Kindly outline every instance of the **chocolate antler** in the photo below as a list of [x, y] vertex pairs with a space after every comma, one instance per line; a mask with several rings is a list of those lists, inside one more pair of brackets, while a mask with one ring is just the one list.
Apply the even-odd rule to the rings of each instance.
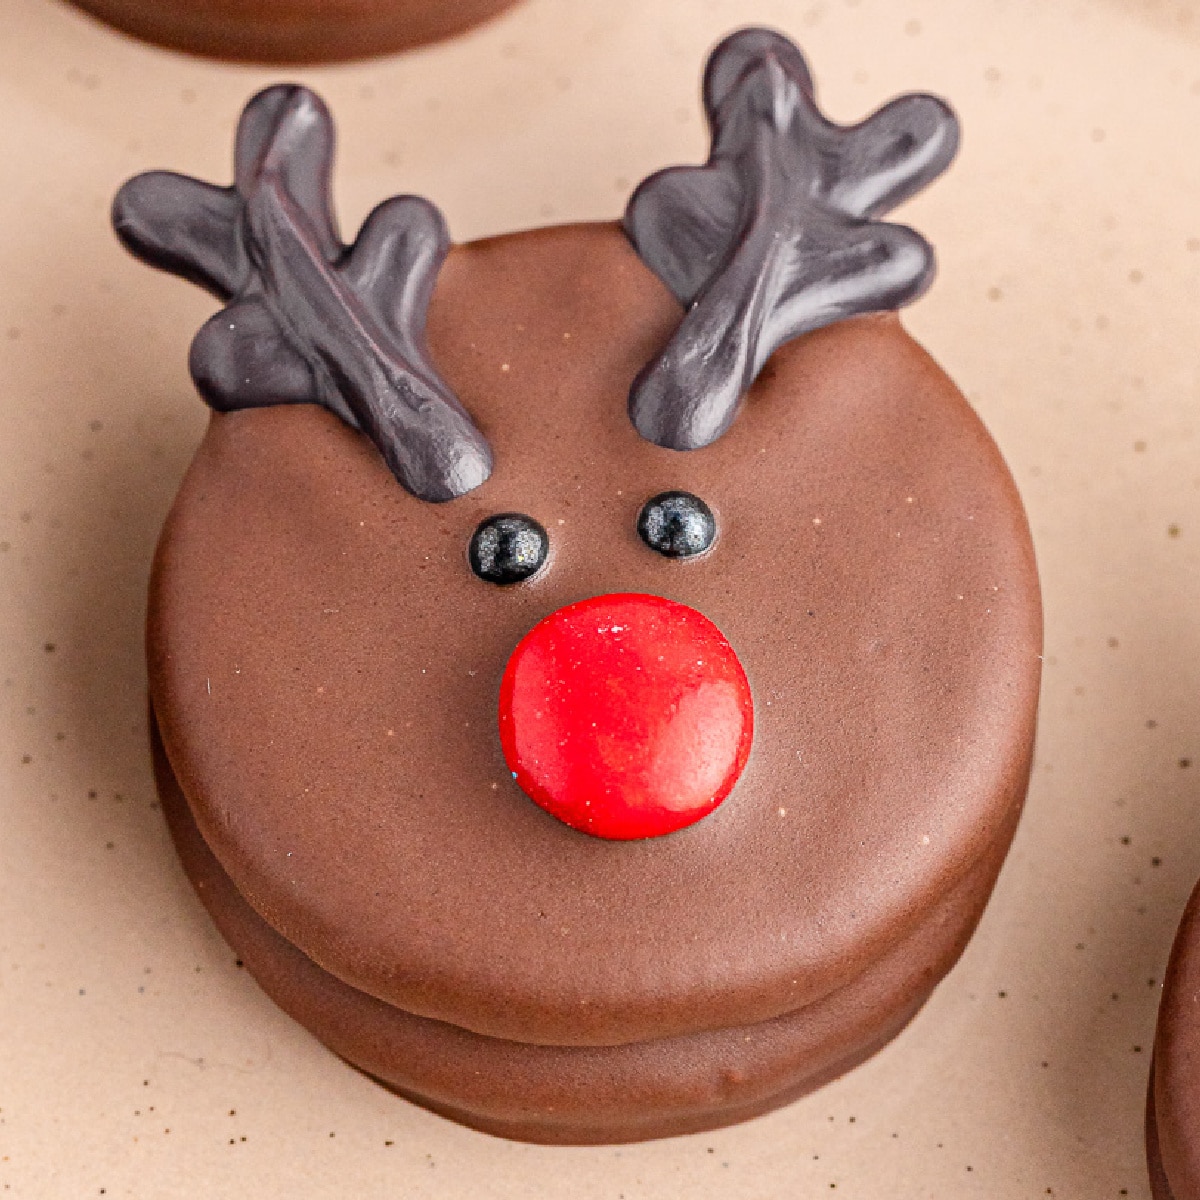
[[347, 250], [338, 236], [329, 198], [334, 129], [327, 108], [315, 94], [299, 86], [275, 86], [258, 94], [245, 109], [237, 131], [234, 186], [222, 188], [172, 173], [154, 171], [129, 180], [114, 200], [113, 224], [124, 245], [145, 261], [206, 287], [227, 305], [198, 332], [190, 351], [190, 371], [205, 401], [220, 411], [283, 403], [318, 402], [370, 437], [401, 484], [422, 500], [443, 501], [470, 491], [489, 477], [492, 461], [488, 444], [431, 363], [424, 342], [425, 315], [436, 277], [450, 244], [441, 214], [424, 199], [406, 195], [383, 202], [368, 216], [354, 245]]
[[911, 229], [874, 220], [942, 173], [959, 144], [956, 118], [945, 104], [932, 96], [910, 95], [894, 100], [857, 126], [843, 127], [829, 122], [816, 107], [811, 77], [799, 49], [784, 37], [766, 29], [745, 29], [727, 38], [710, 57], [703, 94], [714, 140], [705, 166], [673, 168], [652, 175], [634, 193], [625, 215], [625, 228], [641, 257], [689, 310], [665, 351], [636, 378], [630, 397], [630, 416], [644, 437], [664, 447], [685, 450], [709, 445], [730, 426], [740, 401], [773, 351], [796, 336], [852, 315], [900, 306], [918, 297], [933, 279], [934, 261], [931, 247]]

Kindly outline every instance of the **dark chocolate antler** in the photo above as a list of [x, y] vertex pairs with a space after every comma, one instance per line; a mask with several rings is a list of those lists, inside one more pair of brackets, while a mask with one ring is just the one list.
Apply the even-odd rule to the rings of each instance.
[[492, 461], [488, 444], [430, 361], [423, 337], [427, 307], [450, 242], [440, 213], [424, 199], [406, 195], [383, 202], [368, 216], [354, 245], [347, 249], [338, 236], [329, 199], [334, 130], [327, 108], [315, 94], [299, 86], [275, 86], [258, 94], [245, 109], [237, 131], [234, 186], [222, 188], [172, 173], [154, 171], [129, 180], [114, 200], [113, 224], [124, 245], [145, 261], [206, 287], [227, 305], [198, 332], [190, 351], [190, 371], [205, 401], [220, 411], [283, 403], [318, 402], [370, 437], [401, 484], [422, 500], [444, 501], [469, 491], [489, 477]]
[[874, 220], [933, 180], [951, 161], [959, 144], [956, 118], [945, 104], [932, 96], [908, 95], [893, 101], [856, 126], [842, 127], [829, 122], [816, 107], [811, 77], [799, 49], [783, 36], [765, 29], [746, 29], [727, 38], [710, 57], [703, 94], [714, 140], [706, 166], [671, 168], [649, 177], [634, 193], [625, 215], [625, 228], [641, 257], [689, 310], [665, 351], [639, 374], [630, 396], [630, 415], [644, 438], [681, 451], [708, 445], [729, 428], [741, 399], [773, 351], [796, 336], [852, 315], [900, 306], [918, 297], [933, 279], [934, 261], [931, 247], [911, 229]]

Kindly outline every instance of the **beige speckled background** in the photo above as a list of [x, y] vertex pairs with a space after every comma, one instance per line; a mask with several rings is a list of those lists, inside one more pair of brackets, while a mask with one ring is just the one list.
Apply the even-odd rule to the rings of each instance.
[[697, 78], [705, 48], [732, 26], [760, 20], [794, 33], [812, 57], [828, 111], [849, 121], [901, 89], [930, 89], [951, 97], [965, 122], [964, 152], [952, 173], [904, 213], [940, 247], [941, 279], [909, 324], [961, 383], [1000, 442], [1027, 502], [1043, 568], [1048, 626], [1041, 741], [1027, 815], [992, 906], [965, 959], [903, 1038], [852, 1076], [781, 1112], [729, 1131], [628, 1148], [550, 1149], [505, 1143], [456, 1127], [386, 1094], [329, 1055], [263, 998], [210, 926], [177, 867], [155, 802], [146, 752], [140, 631], [146, 573], [157, 529], [206, 418], [185, 377], [185, 347], [212, 304], [200, 293], [128, 261], [106, 229], [108, 199], [127, 174], [158, 165], [224, 180], [239, 103], [273, 74], [188, 60], [131, 43], [51, 0], [0, 0], [0, 1195], [19, 1197], [372, 1197], [771, 1198], [1145, 1198], [1140, 1118], [1160, 977], [1181, 904], [1200, 869], [1200, 3], [1195, 0], [537, 0], [462, 41], [398, 60], [297, 74], [326, 93], [341, 124], [338, 200], [348, 229], [383, 195], [410, 189], [436, 199], [459, 239], [546, 222], [617, 215], [633, 183], [658, 166], [703, 154]]

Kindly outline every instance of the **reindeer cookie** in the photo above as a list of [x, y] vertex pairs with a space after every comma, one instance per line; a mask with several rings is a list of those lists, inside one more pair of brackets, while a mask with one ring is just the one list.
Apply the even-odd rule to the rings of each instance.
[[73, 0], [79, 7], [129, 33], [170, 48], [218, 58], [281, 63], [320, 63], [392, 53], [458, 34], [510, 7], [516, 0]]
[[273, 87], [250, 102], [239, 128], [232, 188], [155, 172], [128, 183], [113, 210], [121, 240], [145, 260], [206, 286], [225, 303], [192, 344], [191, 373], [215, 413], [163, 531], [151, 583], [148, 648], [159, 785], [184, 866], [220, 928], [267, 992], [338, 1054], [415, 1101], [494, 1134], [547, 1142], [623, 1141], [702, 1129], [761, 1113], [849, 1069], [901, 1030], [963, 950], [1008, 850], [1027, 786], [1039, 679], [1040, 609], [1033, 552], [1018, 495], [993, 443], [954, 385], [905, 333], [893, 312], [931, 281], [933, 255], [919, 235], [878, 218], [944, 169], [957, 147], [954, 116], [932, 97], [903, 97], [852, 128], [822, 117], [800, 52], [778, 33], [746, 29], [714, 51], [703, 88], [714, 140], [705, 166], [664, 171], [639, 186], [621, 223], [550, 228], [452, 247], [436, 209], [410, 196], [384, 202], [344, 247], [328, 207], [332, 128], [322, 102], [300, 87]]

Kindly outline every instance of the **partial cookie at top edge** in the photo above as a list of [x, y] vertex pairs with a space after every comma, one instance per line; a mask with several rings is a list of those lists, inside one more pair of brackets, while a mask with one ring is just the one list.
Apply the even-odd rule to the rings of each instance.
[[258, 0], [226, 0], [218, 5], [211, 0], [72, 0], [78, 7], [132, 35], [169, 48], [208, 57], [250, 62], [312, 64], [391, 54], [457, 35], [511, 7], [517, 0], [410, 0], [362, 0], [322, 6], [309, 0], [294, 0], [291, 14], [265, 15]]

